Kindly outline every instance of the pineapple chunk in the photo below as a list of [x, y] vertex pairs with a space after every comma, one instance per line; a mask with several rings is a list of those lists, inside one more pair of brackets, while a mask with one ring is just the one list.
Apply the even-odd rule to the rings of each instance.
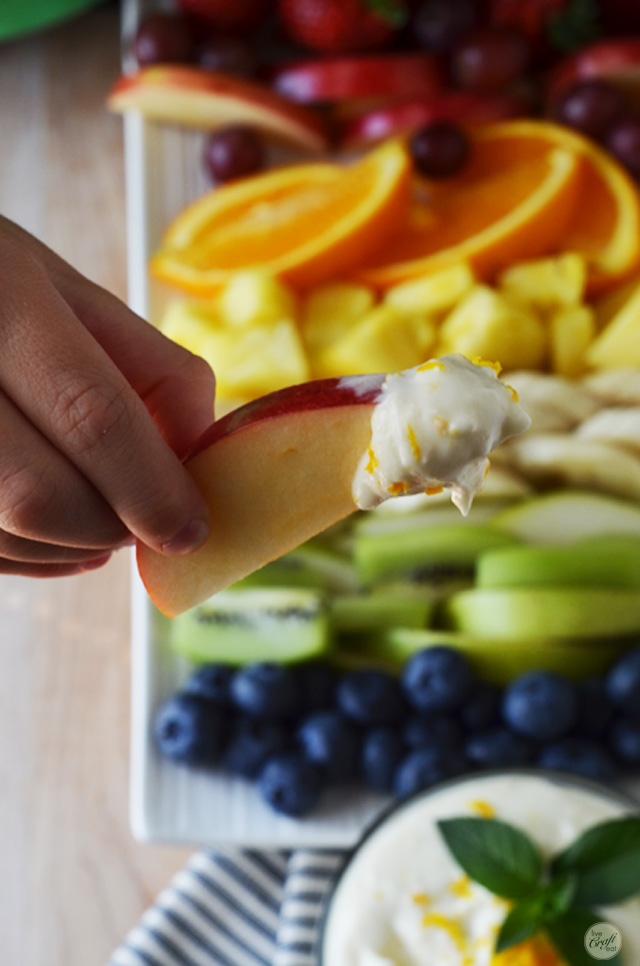
[[415, 316], [402, 315], [388, 305], [380, 305], [370, 311], [367, 315], [345, 332], [345, 334], [312, 358], [312, 367], [318, 376], [350, 375], [398, 370], [413, 367], [424, 360], [434, 342], [435, 330], [433, 322], [425, 316]]
[[178, 299], [170, 302], [166, 308], [159, 325], [160, 329], [164, 335], [193, 353], [210, 361], [209, 343], [211, 338], [221, 325], [219, 313], [213, 305], [190, 300]]
[[222, 319], [231, 326], [252, 326], [269, 324], [280, 319], [294, 318], [296, 309], [294, 295], [280, 280], [270, 273], [261, 269], [250, 269], [235, 273], [222, 291], [219, 302]]
[[586, 278], [586, 266], [585, 259], [577, 253], [569, 252], [558, 256], [543, 258], [514, 265], [506, 269], [499, 277], [499, 286], [503, 291], [527, 304], [543, 309], [576, 305], [580, 303], [584, 294]]
[[443, 322], [439, 331], [439, 341], [436, 354], [459, 353], [471, 358], [478, 356], [499, 362], [504, 369], [525, 368], [539, 369], [544, 362], [547, 346], [547, 335], [543, 323], [531, 308], [485, 285], [476, 285]]
[[595, 315], [596, 326], [599, 331], [603, 329], [624, 306], [636, 289], [640, 283], [640, 278], [636, 277], [629, 281], [622, 283], [596, 300], [593, 304]]
[[309, 379], [309, 366], [296, 325], [291, 319], [281, 319], [268, 325], [235, 327], [224, 324], [214, 309], [200, 303], [184, 300], [170, 303], [161, 322], [160, 328], [163, 333], [189, 350], [203, 357], [215, 370], [217, 393], [220, 397], [234, 399], [247, 399]]
[[400, 311], [411, 313], [443, 313], [454, 307], [458, 302], [471, 288], [476, 281], [471, 267], [465, 263], [458, 263], [429, 275], [425, 275], [396, 285], [387, 291], [384, 301]]
[[317, 352], [341, 337], [353, 322], [361, 318], [374, 307], [374, 292], [366, 286], [346, 283], [337, 283], [320, 286], [311, 291], [303, 307], [301, 322], [301, 327], [304, 340], [310, 351]]
[[585, 352], [595, 336], [595, 321], [593, 309], [587, 305], [566, 307], [556, 311], [549, 320], [549, 333], [551, 369], [557, 374], [571, 378], [576, 377], [584, 373], [586, 369]]
[[295, 324], [291, 319], [281, 319], [270, 325], [219, 330], [209, 343], [211, 355], [209, 360], [216, 374], [217, 392], [222, 398], [251, 398], [308, 380], [310, 375], [308, 361]]
[[635, 366], [640, 365], [640, 283], [638, 283], [626, 301], [611, 318], [609, 322], [589, 347], [586, 354], [588, 363], [595, 368], [609, 368]]

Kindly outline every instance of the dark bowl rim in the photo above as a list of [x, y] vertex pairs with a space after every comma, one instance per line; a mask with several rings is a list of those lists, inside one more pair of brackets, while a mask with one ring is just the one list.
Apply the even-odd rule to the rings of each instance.
[[629, 807], [640, 814], [640, 800], [624, 789], [612, 788], [604, 783], [575, 774], [538, 767], [488, 769], [483, 771], [464, 774], [428, 787], [399, 800], [392, 801], [363, 831], [354, 845], [349, 847], [336, 873], [330, 889], [322, 903], [322, 912], [318, 920], [317, 937], [312, 954], [314, 966], [323, 966], [324, 940], [332, 905], [341, 882], [362, 848], [373, 835], [390, 819], [419, 800], [471, 781], [501, 777], [517, 777], [546, 779], [557, 785], [578, 788]]

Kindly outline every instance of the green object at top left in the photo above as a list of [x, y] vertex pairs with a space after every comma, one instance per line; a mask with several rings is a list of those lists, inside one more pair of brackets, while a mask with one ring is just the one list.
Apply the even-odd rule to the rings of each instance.
[[57, 23], [98, 5], [101, 0], [0, 0], [0, 41], [12, 39], [33, 32], [44, 29]]

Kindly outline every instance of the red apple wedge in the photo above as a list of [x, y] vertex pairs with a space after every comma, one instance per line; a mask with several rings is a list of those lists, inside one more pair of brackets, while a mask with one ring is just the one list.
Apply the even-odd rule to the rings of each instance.
[[354, 99], [358, 100], [379, 97], [392, 98], [429, 96], [442, 89], [443, 83], [441, 69], [436, 59], [424, 53], [389, 55], [368, 55], [320, 58], [290, 63], [275, 69], [268, 75], [274, 88], [279, 94], [299, 103], [327, 103]]
[[325, 152], [329, 145], [326, 127], [318, 114], [302, 106], [295, 104], [259, 83], [196, 67], [177, 65], [159, 65], [141, 69], [137, 73], [119, 78], [108, 95], [107, 106], [111, 110], [120, 114], [130, 110], [137, 110], [150, 119], [206, 130], [210, 130], [232, 123], [246, 123], [254, 126], [275, 139], [312, 152]]
[[618, 87], [626, 93], [634, 107], [640, 107], [640, 36], [631, 36], [626, 38], [608, 39], [596, 42], [561, 60], [553, 69], [550, 75], [547, 87], [548, 103], [553, 104], [565, 90], [580, 81], [591, 79], [604, 80]]
[[481, 123], [527, 116], [530, 112], [530, 106], [523, 97], [511, 94], [480, 94], [472, 92], [451, 92], [420, 99], [414, 99], [383, 105], [350, 118], [344, 123], [339, 138], [340, 147], [349, 150], [372, 144], [390, 137], [408, 135], [421, 126], [443, 120], [466, 124]]
[[152, 602], [166, 615], [174, 617], [298, 545], [356, 509], [351, 488], [357, 465], [370, 440], [372, 412], [385, 376], [381, 375], [329, 379], [284, 389], [246, 405], [214, 423], [200, 439], [184, 463], [207, 499], [212, 515], [211, 536], [197, 551], [183, 558], [169, 558], [139, 543], [136, 551], [139, 571]]

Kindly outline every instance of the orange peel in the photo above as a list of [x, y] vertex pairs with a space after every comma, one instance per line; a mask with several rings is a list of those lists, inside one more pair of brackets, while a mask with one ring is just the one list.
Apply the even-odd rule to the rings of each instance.
[[174, 221], [163, 238], [160, 250], [151, 259], [151, 272], [156, 277], [193, 294], [207, 296], [217, 293], [235, 271], [258, 266], [303, 289], [361, 265], [404, 222], [408, 207], [411, 179], [411, 165], [407, 149], [399, 140], [381, 146], [353, 165], [324, 163], [292, 165], [213, 190], [185, 209]]

